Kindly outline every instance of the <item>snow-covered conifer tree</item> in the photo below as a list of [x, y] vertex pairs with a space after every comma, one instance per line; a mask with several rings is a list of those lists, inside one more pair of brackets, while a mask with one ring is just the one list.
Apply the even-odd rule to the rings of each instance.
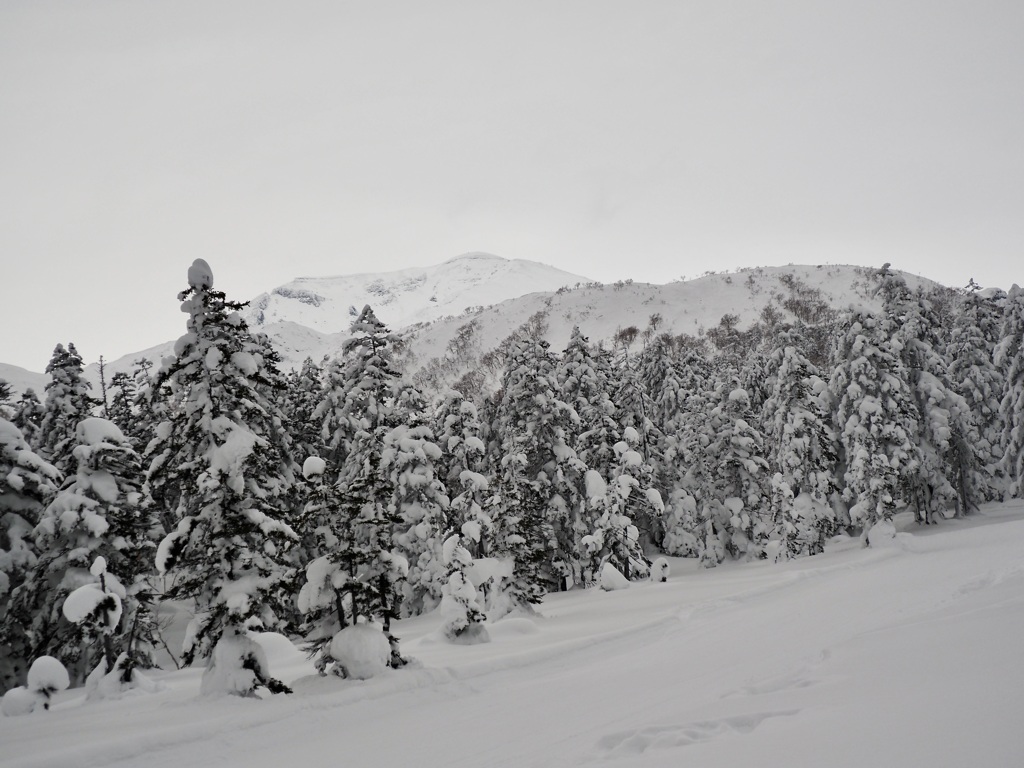
[[976, 507], [980, 500], [979, 478], [980, 462], [970, 441], [972, 422], [968, 404], [955, 388], [944, 356], [944, 346], [940, 334], [941, 325], [929, 298], [921, 292], [912, 293], [901, 278], [886, 272], [881, 288], [886, 301], [885, 310], [896, 330], [897, 343], [894, 348], [903, 360], [916, 414], [917, 431], [913, 439], [916, 450], [916, 460], [905, 464], [902, 473], [918, 520], [927, 523], [943, 518], [946, 509], [954, 506], [962, 513]]
[[[716, 530], [722, 549], [735, 557], [761, 557], [769, 534], [770, 522], [767, 512], [768, 465], [764, 455], [764, 438], [754, 419], [746, 391], [725, 380], [718, 387], [719, 403], [710, 412], [711, 441], [707, 449], [713, 469], [713, 486], [714, 502], [711, 506]], [[705, 552], [722, 551], [717, 547], [706, 547]], [[712, 564], [710, 559], [705, 559], [706, 564]]]
[[10, 421], [20, 430], [26, 441], [30, 446], [39, 444], [39, 431], [45, 411], [44, 407], [33, 388], [27, 388], [12, 406], [12, 415]]
[[304, 457], [321, 454], [323, 450], [320, 426], [314, 416], [322, 396], [323, 386], [321, 369], [311, 358], [307, 357], [299, 370], [291, 372], [287, 377], [287, 385], [283, 402], [283, 410], [286, 417], [292, 440], [292, 449], [297, 456]]
[[[320, 549], [324, 554], [308, 566], [299, 608], [311, 616], [304, 625], [304, 634], [311, 643], [318, 643], [322, 669], [337, 660], [330, 658], [330, 632], [336, 627], [374, 617], [381, 617], [391, 648], [391, 665], [400, 667], [404, 662], [398, 650], [398, 640], [390, 633], [390, 622], [400, 611], [400, 587], [408, 572], [408, 561], [393, 549], [393, 530], [399, 522], [393, 507], [394, 485], [382, 462], [385, 438], [396, 425], [393, 415], [398, 384], [389, 349], [395, 339], [367, 305], [350, 327], [353, 337], [345, 342], [343, 357], [331, 363], [325, 376], [323, 395], [315, 415], [322, 425], [326, 481], [336, 483], [338, 514]], [[345, 609], [351, 613], [351, 619], [344, 619]]]
[[444, 621], [444, 634], [453, 641], [468, 644], [488, 642], [490, 638], [484, 625], [486, 618], [481, 603], [479, 593], [467, 574], [468, 569], [473, 563], [473, 558], [466, 544], [471, 542], [480, 529], [470, 522], [463, 533], [452, 533], [443, 543], [442, 558], [447, 571], [447, 579], [444, 585], [440, 611]]
[[46, 398], [35, 449], [62, 472], [66, 474], [74, 472], [74, 463], [71, 453], [74, 445], [75, 431], [78, 423], [89, 416], [97, 401], [88, 394], [91, 385], [82, 378], [83, 362], [74, 345], [69, 343], [66, 351], [62, 344], [56, 346], [46, 369], [51, 378], [46, 387]]
[[448, 513], [449, 501], [447, 490], [435, 471], [443, 455], [434, 440], [433, 431], [425, 422], [419, 397], [398, 397], [395, 414], [401, 422], [385, 435], [382, 463], [389, 476], [393, 492], [390, 504], [392, 515], [401, 521], [394, 537], [394, 544], [410, 564], [405, 585], [406, 598], [402, 604], [407, 613], [418, 614], [431, 609], [440, 603], [447, 568], [442, 558], [444, 536], [449, 527]]
[[488, 552], [493, 522], [483, 509], [489, 485], [486, 463], [486, 447], [483, 440], [484, 428], [475, 405], [455, 390], [451, 390], [442, 397], [434, 418], [435, 430], [442, 453], [440, 475], [451, 498], [449, 509], [449, 528], [460, 531], [464, 523], [473, 522], [479, 529], [479, 535], [462, 543], [472, 548], [471, 555], [482, 556]]
[[[104, 640], [109, 641], [113, 657], [126, 652], [128, 665], [124, 672], [128, 677], [135, 666], [152, 667], [152, 650], [155, 643], [155, 620], [152, 613], [153, 585], [154, 524], [143, 501], [140, 458], [117, 427], [108, 420], [90, 417], [78, 423], [73, 451], [76, 469], [43, 513], [33, 533], [39, 557], [30, 575], [11, 597], [16, 610], [32, 617], [26, 628], [35, 655], [43, 653], [57, 657], [68, 668], [73, 681], [80, 684], [104, 654]], [[81, 624], [66, 617], [63, 608], [66, 598], [79, 587], [94, 581], [89, 571], [97, 557], [102, 559], [109, 589], [124, 607], [123, 621], [115, 621], [102, 633], [87, 633]]]
[[774, 536], [779, 542], [771, 556], [775, 558], [817, 554], [823, 551], [825, 541], [837, 531], [830, 497], [834, 491], [837, 454], [836, 438], [831, 426], [831, 409], [828, 385], [819, 375], [818, 371], [795, 344], [789, 343], [779, 351], [773, 392], [765, 405], [765, 412], [770, 414], [769, 453], [772, 458], [771, 496]]
[[886, 317], [858, 311], [851, 316], [847, 332], [839, 342], [836, 355], [838, 364], [829, 383], [836, 407], [836, 426], [845, 466], [843, 498], [849, 505], [850, 523], [863, 526], [866, 535], [873, 526], [883, 525], [882, 536], [891, 534], [891, 519], [901, 501], [901, 481], [918, 459], [913, 437], [917, 434], [916, 411], [908, 383], [908, 374], [901, 359], [893, 325]]
[[34, 646], [27, 629], [32, 619], [31, 614], [17, 611], [11, 604], [11, 596], [22, 584], [37, 562], [32, 532], [45, 505], [56, 492], [60, 475], [56, 468], [46, 462], [33, 451], [18, 428], [10, 421], [0, 419], [0, 692], [24, 683]]
[[[292, 461], [281, 454], [275, 430], [281, 429], [281, 414], [264, 392], [270, 380], [260, 344], [253, 339], [238, 311], [243, 306], [226, 300], [224, 292], [214, 290], [211, 270], [204, 260], [196, 260], [189, 270], [189, 287], [178, 296], [188, 317], [186, 334], [177, 341], [174, 359], [157, 375], [157, 385], [168, 401], [168, 411], [148, 449], [148, 485], [158, 505], [176, 523], [173, 531], [165, 537], [158, 548], [157, 567], [170, 581], [166, 597], [194, 601], [196, 612], [185, 640], [184, 661], [188, 665], [198, 657], [211, 659], [205, 675], [211, 683], [203, 688], [248, 695], [266, 674], [234, 675], [230, 670], [254, 657], [245, 633], [248, 628], [277, 629], [289, 608], [287, 598], [292, 575], [282, 555], [297, 537], [285, 520], [289, 515], [287, 492], [294, 481]], [[213, 653], [223, 638], [225, 647]]]
[[995, 351], [995, 362], [1003, 372], [1005, 384], [1000, 406], [1000, 413], [1003, 423], [1002, 442], [1004, 449], [1002, 468], [1007, 480], [1009, 493], [1016, 498], [1024, 497], [1024, 291], [1015, 284], [1008, 293], [1001, 339]]
[[[523, 339], [512, 345], [509, 363], [504, 375], [496, 417], [495, 431], [500, 440], [501, 470], [498, 477], [497, 490], [501, 522], [496, 514], [492, 516], [498, 526], [511, 533], [508, 522], [513, 519], [530, 526], [537, 532], [546, 527], [554, 532], [553, 540], [534, 539], [531, 545], [537, 549], [530, 556], [546, 562], [533, 574], [546, 582], [537, 584], [539, 588], [560, 587], [572, 573], [576, 547], [573, 511], [578, 504], [585, 467], [569, 444], [572, 432], [580, 420], [575, 410], [561, 398], [548, 345], [541, 339]], [[526, 504], [526, 510], [516, 510], [516, 504]]]
[[982, 293], [976, 290], [967, 290], [964, 296], [961, 310], [952, 329], [948, 346], [949, 374], [956, 389], [964, 398], [971, 416], [970, 433], [966, 439], [976, 455], [978, 463], [976, 484], [983, 500], [994, 500], [1001, 497], [1003, 484], [1000, 464], [1003, 455], [1002, 428], [999, 406], [1004, 386], [1003, 374], [994, 362], [995, 345], [998, 338], [998, 324], [993, 321], [995, 317], [1001, 317], [1002, 311], [991, 292]]

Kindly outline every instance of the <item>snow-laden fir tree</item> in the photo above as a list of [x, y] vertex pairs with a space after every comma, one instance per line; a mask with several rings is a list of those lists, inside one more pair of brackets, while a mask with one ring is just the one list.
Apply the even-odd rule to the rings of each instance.
[[74, 462], [71, 455], [78, 423], [89, 416], [97, 403], [89, 394], [90, 385], [83, 377], [83, 362], [74, 345], [69, 343], [66, 350], [60, 343], [56, 346], [46, 369], [50, 379], [45, 388], [46, 396], [43, 415], [34, 448], [64, 474], [74, 473]]
[[301, 528], [313, 542], [310, 552], [314, 555], [305, 568], [305, 580], [298, 598], [298, 607], [304, 618], [301, 630], [309, 652], [321, 674], [331, 671], [340, 675], [347, 674], [331, 654], [332, 640], [344, 629], [380, 614], [392, 593], [380, 591], [380, 576], [396, 566], [397, 559], [388, 555], [394, 521], [387, 513], [380, 488], [384, 485], [379, 467], [367, 467], [363, 473], [344, 486], [338, 485], [325, 475], [327, 463], [318, 457], [309, 457], [304, 464], [307, 502], [300, 519]]
[[[544, 564], [532, 572], [541, 589], [562, 587], [573, 572], [577, 548], [573, 523], [574, 511], [580, 502], [583, 475], [586, 469], [568, 442], [579, 421], [578, 414], [561, 396], [555, 374], [555, 366], [546, 342], [540, 339], [522, 339], [512, 345], [496, 412], [495, 434], [500, 441], [499, 452], [501, 466], [496, 485], [499, 502], [492, 517], [505, 536], [516, 533], [510, 521], [530, 527], [537, 536], [532, 538], [530, 559], [536, 558]], [[550, 530], [554, 537], [545, 540], [541, 531]]]
[[0, 418], [10, 420], [12, 413], [12, 399], [13, 391], [11, 386], [5, 379], [0, 379]]
[[980, 292], [972, 281], [964, 296], [960, 312], [951, 331], [948, 348], [949, 374], [956, 390], [963, 396], [970, 413], [970, 433], [966, 439], [977, 457], [976, 481], [982, 500], [990, 501], [1001, 498], [1003, 482], [1000, 464], [1003, 455], [1002, 432], [1003, 423], [1000, 416], [999, 408], [1004, 386], [1003, 374], [994, 362], [995, 345], [998, 340], [998, 323], [993, 319], [1002, 317], [1002, 310], [992, 292]]
[[490, 484], [485, 444], [483, 439], [484, 427], [479, 417], [477, 407], [456, 390], [449, 390], [442, 398], [434, 416], [434, 429], [441, 452], [439, 473], [451, 498], [449, 509], [449, 528], [460, 531], [464, 523], [473, 522], [479, 527], [479, 536], [464, 542], [474, 556], [483, 556], [489, 552], [493, 522], [484, 510]]
[[517, 610], [532, 613], [552, 586], [551, 565], [556, 545], [554, 530], [546, 515], [546, 502], [537, 485], [529, 481], [526, 474], [529, 461], [527, 453], [503, 454], [498, 463], [497, 476], [491, 486], [492, 494], [488, 500], [487, 511], [494, 523], [491, 557], [512, 561], [511, 577], [501, 585], [504, 592], [500, 595], [491, 595], [488, 602], [499, 616]]
[[[573, 331], [566, 349], [557, 364], [555, 375], [561, 398], [577, 412], [578, 422], [569, 420], [566, 441], [586, 469], [593, 470], [606, 480], [612, 476], [618, 461], [614, 447], [622, 441], [622, 430], [615, 417], [616, 409], [610, 395], [612, 377], [610, 356], [602, 350], [593, 348], [577, 327]], [[584, 485], [578, 497], [579, 502], [571, 508], [572, 549], [575, 553], [573, 581], [582, 583], [593, 577], [586, 574], [591, 559], [582, 544], [582, 538], [595, 532], [595, 520], [601, 515], [594, 506], [588, 503]], [[586, 472], [577, 470], [577, 476], [584, 480]]]
[[889, 536], [892, 532], [891, 518], [902, 502], [902, 478], [910, 474], [917, 459], [917, 450], [912, 441], [917, 433], [916, 410], [908, 383], [908, 374], [900, 356], [900, 343], [891, 319], [856, 310], [850, 318], [847, 332], [838, 342], [836, 354], [837, 365], [829, 382], [836, 409], [835, 421], [844, 466], [842, 495], [849, 506], [850, 523], [863, 528], [867, 542], [871, 528], [882, 524], [881, 535]]
[[645, 387], [640, 368], [641, 359], [639, 355], [632, 355], [630, 349], [636, 328], [621, 329], [616, 335], [616, 346], [615, 365], [613, 369], [614, 380], [611, 384], [616, 410], [615, 418], [620, 427], [632, 427], [640, 437], [640, 452], [646, 460], [651, 456], [652, 445], [658, 445], [659, 437], [652, 416], [654, 410], [651, 393]]
[[46, 504], [56, 492], [60, 476], [58, 471], [33, 451], [19, 429], [10, 421], [0, 419], [0, 692], [24, 683], [28, 665], [33, 656], [33, 643], [27, 630], [32, 620], [31, 614], [18, 612], [11, 605], [11, 594], [19, 589], [36, 564], [37, 558], [32, 533]]
[[719, 403], [709, 413], [711, 438], [707, 450], [712, 468], [712, 501], [710, 510], [718, 542], [704, 543], [704, 565], [714, 565], [713, 557], [720, 561], [722, 552], [735, 557], [761, 557], [769, 535], [770, 521], [767, 511], [768, 465], [764, 455], [764, 438], [751, 411], [746, 391], [736, 386], [734, 380], [719, 382], [717, 389]]
[[830, 499], [834, 491], [837, 456], [836, 438], [831, 425], [831, 406], [828, 386], [814, 366], [795, 343], [787, 343], [776, 355], [774, 388], [765, 406], [771, 468], [771, 507], [774, 531], [772, 537], [777, 542], [770, 553], [772, 560], [821, 553], [828, 538], [838, 531]]
[[[108, 403], [106, 409], [106, 418], [118, 427], [126, 437], [135, 420], [134, 403], [138, 393], [138, 386], [129, 372], [119, 371], [112, 375], [108, 392]], [[141, 446], [141, 450], [145, 450], [145, 446]]]
[[629, 483], [613, 483], [610, 487], [598, 471], [589, 469], [585, 474], [586, 506], [588, 510], [589, 533], [582, 537], [580, 544], [580, 559], [585, 583], [595, 583], [604, 564], [609, 563], [627, 579], [644, 577], [650, 572], [640, 544], [640, 533], [626, 512], [626, 501], [633, 488]]
[[287, 494], [294, 481], [292, 461], [280, 453], [276, 430], [281, 429], [282, 416], [264, 392], [272, 379], [262, 355], [262, 346], [253, 339], [238, 311], [244, 306], [227, 300], [224, 293], [213, 288], [212, 272], [204, 260], [196, 260], [188, 271], [189, 287], [178, 296], [188, 317], [186, 334], [175, 344], [175, 356], [157, 375], [157, 385], [168, 404], [168, 411], [148, 449], [148, 485], [157, 504], [175, 523], [174, 530], [163, 539], [157, 552], [157, 569], [167, 577], [167, 598], [191, 601], [196, 612], [186, 635], [182, 658], [189, 665], [197, 658], [211, 659], [204, 676], [204, 690], [248, 695], [267, 682], [279, 689], [262, 669], [237, 672], [247, 664], [258, 669], [259, 661], [245, 632], [250, 629], [278, 630], [289, 610], [289, 589], [295, 577], [285, 564], [284, 553], [297, 537], [288, 524]]
[[345, 342], [343, 357], [331, 363], [325, 377], [322, 399], [314, 415], [322, 425], [326, 482], [334, 483], [338, 508], [334, 523], [326, 529], [331, 538], [320, 544], [321, 556], [306, 568], [306, 583], [300, 596], [300, 609], [309, 615], [302, 631], [319, 656], [321, 669], [336, 661], [330, 657], [329, 641], [332, 628], [380, 617], [391, 646], [391, 665], [400, 666], [404, 663], [389, 625], [400, 611], [401, 585], [408, 573], [408, 563], [401, 554], [394, 551], [393, 532], [399, 521], [393, 508], [394, 485], [382, 462], [385, 438], [396, 425], [394, 407], [398, 384], [390, 348], [395, 338], [367, 305], [351, 325], [352, 338]]
[[38, 433], [46, 410], [33, 388], [27, 388], [18, 400], [13, 403], [10, 421], [19, 429], [29, 445], [37, 445], [39, 440]]
[[62, 601], [61, 612], [68, 621], [80, 627], [82, 638], [90, 645], [96, 644], [97, 637], [102, 644], [103, 662], [96, 667], [105, 675], [113, 671], [117, 657], [114, 651], [112, 636], [119, 626], [123, 610], [120, 585], [107, 576], [105, 559], [98, 555], [88, 571], [98, 581], [83, 584], [75, 589]]
[[1003, 423], [1002, 443], [1004, 450], [1002, 468], [1007, 481], [1009, 494], [1016, 498], [1024, 497], [1024, 290], [1015, 284], [1008, 293], [1000, 341], [995, 351], [995, 362], [1004, 374], [1004, 392], [1000, 405], [1000, 413]]
[[[104, 419], [90, 417], [78, 423], [73, 454], [75, 469], [41, 517], [33, 532], [38, 555], [37, 563], [11, 599], [17, 610], [32, 617], [26, 628], [36, 654], [45, 653], [59, 659], [67, 667], [74, 683], [81, 684], [104, 655], [104, 643], [109, 642], [108, 654], [127, 654], [126, 677], [135, 666], [151, 667], [156, 630], [153, 608], [154, 522], [143, 502], [141, 460], [116, 425]], [[106, 632], [90, 632], [88, 627], [66, 617], [63, 609], [66, 598], [79, 587], [97, 581], [89, 570], [97, 558], [102, 558], [109, 588], [124, 611]]]
[[490, 640], [484, 623], [486, 618], [478, 591], [467, 573], [474, 562], [470, 551], [480, 527], [471, 522], [463, 526], [463, 531], [451, 534], [444, 542], [442, 548], [442, 559], [446, 569], [446, 581], [443, 588], [443, 596], [440, 606], [440, 612], [444, 621], [443, 632], [447, 638], [455, 642], [466, 644], [484, 643]]
[[292, 442], [292, 450], [296, 456], [303, 457], [322, 454], [323, 450], [320, 426], [313, 416], [320, 402], [323, 389], [321, 368], [308, 356], [300, 368], [287, 375], [287, 385], [284, 395], [282, 409], [286, 417]]
[[640, 533], [641, 548], [637, 550], [631, 550], [631, 566], [624, 574], [630, 578], [642, 578], [648, 575], [647, 561], [642, 552], [642, 541], [659, 542], [664, 539], [664, 524], [663, 519], [665, 508], [662, 495], [656, 486], [654, 469], [641, 453], [641, 437], [633, 427], [625, 427], [622, 432], [622, 439], [613, 446], [615, 461], [607, 478], [609, 484], [622, 499], [622, 512], [630, 518], [630, 524], [636, 526]]
[[880, 288], [885, 299], [885, 310], [896, 330], [897, 343], [894, 347], [903, 360], [916, 414], [917, 430], [913, 440], [917, 452], [916, 461], [905, 464], [903, 474], [910, 502], [914, 505], [916, 519], [926, 523], [943, 519], [946, 509], [954, 507], [962, 514], [975, 508], [980, 501], [979, 476], [980, 463], [970, 442], [972, 423], [967, 403], [954, 387], [945, 358], [940, 321], [930, 298], [920, 291], [911, 292], [902, 278], [887, 272]]
[[400, 423], [385, 435], [382, 462], [394, 492], [389, 506], [392, 515], [400, 521], [394, 536], [394, 544], [409, 563], [408, 575], [404, 585], [403, 609], [407, 614], [414, 615], [428, 611], [439, 605], [446, 577], [446, 566], [442, 558], [442, 548], [449, 525], [449, 500], [448, 491], [438, 475], [442, 454], [425, 419], [425, 406], [418, 391], [410, 386], [404, 386], [396, 399], [395, 414]]
[[661, 483], [667, 494], [666, 512], [663, 517], [664, 536], [660, 546], [665, 552], [679, 556], [694, 556], [704, 559], [704, 546], [711, 541], [714, 550], [707, 562], [718, 562], [725, 556], [715, 548], [718, 541], [711, 512], [714, 471], [708, 450], [713, 438], [709, 414], [718, 403], [710, 367], [703, 356], [692, 349], [686, 351], [680, 360], [681, 374], [687, 394], [682, 407], [668, 423], [659, 468]]

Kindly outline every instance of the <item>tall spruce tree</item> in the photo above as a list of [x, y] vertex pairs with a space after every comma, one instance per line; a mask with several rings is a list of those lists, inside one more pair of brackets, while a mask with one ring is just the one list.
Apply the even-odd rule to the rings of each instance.
[[462, 544], [471, 550], [469, 554], [478, 557], [489, 553], [493, 522], [484, 510], [487, 491], [490, 485], [486, 448], [483, 438], [484, 426], [479, 417], [477, 407], [454, 388], [443, 395], [434, 416], [434, 428], [441, 451], [441, 467], [439, 474], [452, 498], [449, 509], [449, 532], [461, 531], [465, 523], [471, 523], [479, 529], [476, 536], [463, 539]]
[[980, 462], [970, 441], [972, 423], [967, 403], [954, 387], [946, 361], [940, 321], [930, 297], [920, 291], [911, 292], [901, 277], [886, 272], [881, 288], [885, 301], [885, 310], [895, 330], [896, 343], [895, 348], [902, 358], [913, 403], [916, 409], [916, 432], [913, 437], [916, 459], [904, 465], [902, 475], [918, 521], [929, 523], [942, 519], [947, 508], [954, 507], [962, 514], [976, 507], [981, 497], [978, 475]]
[[447, 576], [447, 565], [442, 558], [442, 547], [450, 528], [448, 491], [440, 477], [442, 453], [426, 420], [425, 407], [417, 390], [407, 385], [396, 400], [395, 420], [402, 421], [386, 434], [382, 462], [394, 490], [390, 505], [391, 514], [401, 521], [395, 533], [395, 545], [410, 564], [405, 586], [404, 610], [410, 614], [418, 614], [429, 610], [440, 603]]
[[990, 501], [1001, 498], [1003, 487], [1002, 469], [1000, 463], [1003, 455], [1002, 424], [999, 409], [1004, 386], [1003, 374], [994, 362], [995, 345], [998, 340], [998, 324], [993, 319], [1002, 316], [1001, 309], [990, 293], [981, 293], [972, 281], [963, 298], [962, 308], [952, 329], [948, 349], [950, 377], [957, 391], [963, 396], [970, 413], [970, 432], [967, 438], [977, 457], [976, 481], [982, 500]]
[[1004, 447], [1002, 467], [1007, 481], [1009, 494], [1016, 498], [1024, 497], [1024, 290], [1015, 284], [1008, 293], [1000, 341], [995, 351], [995, 362], [1003, 372], [1005, 384], [1000, 406], [1000, 413], [1003, 423], [1002, 443]]
[[827, 539], [836, 533], [837, 528], [830, 497], [835, 490], [837, 451], [836, 440], [831, 424], [831, 411], [828, 387], [816, 368], [795, 344], [789, 343], [776, 353], [778, 359], [773, 391], [766, 404], [770, 459], [772, 466], [771, 493], [774, 536], [778, 541], [774, 555], [776, 559], [821, 553]]
[[[534, 548], [525, 560], [542, 563], [538, 569], [517, 560], [516, 567], [527, 567], [541, 590], [562, 588], [575, 569], [576, 531], [573, 525], [574, 511], [579, 503], [585, 466], [568, 443], [580, 417], [562, 398], [555, 375], [555, 363], [543, 339], [520, 339], [512, 345], [497, 409], [495, 431], [500, 438], [500, 470], [497, 487], [500, 504], [493, 520], [506, 536], [515, 534], [509, 524], [514, 520], [533, 531], [530, 546]], [[545, 530], [552, 531], [552, 538], [545, 540]]]
[[[361, 618], [381, 618], [392, 648], [391, 665], [400, 667], [404, 662], [399, 651], [398, 639], [391, 634], [390, 623], [399, 614], [402, 582], [408, 574], [408, 561], [394, 550], [393, 532], [400, 521], [393, 509], [394, 485], [382, 461], [386, 437], [396, 425], [395, 401], [399, 385], [390, 350], [396, 339], [367, 305], [351, 325], [352, 337], [345, 342], [342, 357], [329, 365], [321, 401], [314, 414], [322, 426], [326, 481], [335, 483], [339, 507], [336, 526], [328, 531], [332, 538], [324, 544], [320, 571], [307, 569], [306, 597], [299, 604], [309, 606], [312, 619], [303, 626], [306, 638], [324, 645], [333, 626], [344, 626], [343, 603], [347, 599], [353, 624]], [[325, 580], [333, 573], [343, 574], [335, 580], [340, 586], [325, 587]], [[338, 605], [333, 616], [323, 604], [332, 600]], [[321, 664], [332, 661], [321, 653]], [[332, 596], [344, 592], [341, 603]]]
[[890, 318], [856, 310], [851, 316], [847, 332], [839, 341], [836, 354], [837, 364], [829, 385], [836, 405], [836, 427], [842, 452], [843, 472], [843, 498], [849, 505], [850, 523], [863, 527], [865, 535], [879, 523], [891, 527], [891, 518], [903, 500], [901, 479], [908, 474], [918, 460], [913, 440], [917, 433], [916, 410], [908, 383], [908, 375], [899, 353], [896, 331]]
[[[263, 347], [252, 337], [238, 311], [245, 305], [228, 301], [223, 292], [214, 290], [212, 272], [204, 260], [196, 260], [188, 271], [189, 287], [178, 295], [187, 318], [186, 333], [176, 344], [174, 359], [157, 374], [157, 386], [167, 402], [167, 413], [148, 449], [148, 485], [162, 512], [176, 523], [158, 547], [157, 568], [168, 577], [167, 598], [193, 601], [196, 612], [185, 639], [184, 662], [189, 665], [197, 658], [210, 658], [204, 678], [204, 689], [250, 695], [258, 684], [281, 690], [260, 665], [245, 634], [249, 628], [278, 629], [289, 610], [290, 571], [282, 555], [297, 537], [286, 521], [289, 514], [286, 495], [294, 480], [291, 461], [281, 454], [274, 431], [280, 429], [281, 415], [266, 395], [266, 386], [274, 380], [262, 355]], [[231, 676], [231, 668], [248, 669], [251, 675]]]

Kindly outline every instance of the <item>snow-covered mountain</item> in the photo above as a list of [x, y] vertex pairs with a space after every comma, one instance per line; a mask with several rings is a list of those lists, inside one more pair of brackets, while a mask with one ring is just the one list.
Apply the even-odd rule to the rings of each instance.
[[[438, 361], [459, 357], [454, 372], [444, 378], [451, 380], [461, 371], [475, 367], [477, 361], [509, 335], [532, 318], [556, 351], [564, 348], [575, 325], [593, 342], [603, 341], [609, 344], [619, 330], [633, 327], [644, 332], [656, 315], [657, 333], [698, 335], [718, 325], [725, 315], [733, 315], [739, 328], [746, 328], [759, 319], [769, 304], [783, 317], [790, 320], [804, 307], [841, 311], [852, 306], [881, 310], [882, 300], [876, 293], [878, 270], [846, 265], [799, 266], [753, 268], [733, 273], [709, 273], [699, 278], [660, 285], [622, 281], [611, 284], [589, 283], [552, 293], [535, 293], [418, 327], [406, 328], [407, 350], [404, 362], [406, 372], [413, 372]], [[902, 272], [910, 289], [936, 287], [935, 281]], [[452, 339], [459, 338], [461, 353], [453, 356]]]
[[47, 374], [30, 371], [21, 367], [0, 362], [0, 379], [8, 383], [14, 393], [20, 393], [30, 388], [35, 390], [38, 395], [42, 397], [44, 388], [48, 380]]
[[344, 332], [364, 305], [371, 305], [380, 319], [394, 329], [462, 313], [467, 307], [486, 306], [534, 292], [553, 292], [564, 286], [571, 286], [589, 279], [533, 261], [507, 259], [486, 253], [469, 253], [434, 266], [412, 268], [386, 273], [371, 273], [330, 277], [302, 277], [252, 299], [246, 318], [251, 327], [259, 328], [282, 322], [289, 322], [327, 334]]
[[[796, 302], [810, 302], [839, 311], [853, 305], [879, 309], [882, 303], [875, 294], [877, 269], [840, 265], [765, 267], [730, 273], [707, 273], [699, 278], [660, 285], [622, 281], [604, 285], [539, 263], [471, 253], [434, 266], [392, 272], [321, 278], [300, 278], [253, 299], [246, 315], [252, 328], [269, 335], [286, 369], [299, 366], [306, 356], [318, 360], [339, 355], [354, 313], [369, 303], [381, 319], [408, 340], [402, 362], [408, 374], [452, 357], [449, 346], [457, 336], [463, 342], [460, 359], [445, 378], [455, 378], [533, 316], [542, 320], [545, 337], [556, 351], [564, 346], [576, 325], [593, 341], [610, 341], [618, 330], [634, 326], [643, 332], [655, 315], [659, 316], [658, 332], [695, 335], [718, 325], [724, 315], [735, 315], [741, 328], [751, 325], [770, 303], [783, 317], [792, 317]], [[156, 363], [173, 352], [173, 340], [107, 362], [107, 375], [132, 369], [134, 361], [144, 356]], [[46, 376], [5, 365], [0, 374], [18, 391], [29, 385], [41, 391]], [[911, 289], [937, 285], [926, 278], [904, 274]], [[98, 365], [87, 366], [86, 375], [98, 391]]]

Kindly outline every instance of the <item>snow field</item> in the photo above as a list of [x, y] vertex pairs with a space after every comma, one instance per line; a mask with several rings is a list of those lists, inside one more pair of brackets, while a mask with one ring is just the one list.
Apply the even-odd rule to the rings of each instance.
[[900, 514], [892, 546], [867, 550], [851, 539], [834, 542], [824, 555], [783, 563], [730, 563], [706, 572], [691, 560], [671, 559], [668, 583], [636, 583], [624, 591], [579, 590], [547, 596], [538, 617], [512, 616], [489, 626], [491, 644], [457, 647], [440, 639], [438, 612], [394, 624], [405, 654], [416, 658], [414, 666], [365, 681], [315, 677], [303, 654], [279, 635], [260, 636], [272, 674], [295, 688], [295, 695], [253, 700], [198, 698], [200, 669], [155, 674], [167, 687], [157, 694], [130, 693], [118, 700], [84, 703], [82, 689], [58, 694], [50, 711], [0, 720], [3, 767], [236, 765], [257, 768], [299, 763], [310, 765], [521, 766], [525, 765], [706, 766], [767, 765], [804, 766], [1018, 766], [1024, 743], [1019, 721], [1024, 665], [1019, 664], [1019, 639], [1024, 636], [1024, 504], [989, 505], [971, 519], [920, 529]]

